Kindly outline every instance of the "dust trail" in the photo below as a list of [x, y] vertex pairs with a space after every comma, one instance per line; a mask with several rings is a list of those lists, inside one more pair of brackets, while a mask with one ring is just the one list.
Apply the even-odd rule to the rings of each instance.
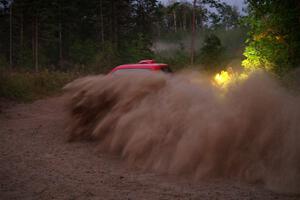
[[206, 78], [194, 73], [195, 74], [170, 76], [159, 74], [148, 74], [111, 76], [113, 75], [88, 77], [76, 80], [65, 87], [66, 95], [68, 97], [67, 108], [70, 118], [68, 125], [70, 140], [98, 140], [100, 149], [113, 153], [118, 153], [131, 164], [140, 166], [145, 169], [155, 170], [160, 172], [191, 176], [196, 180], [214, 177], [221, 177], [238, 178], [245, 181], [254, 182], [263, 182], [267, 188], [278, 192], [291, 193], [300, 193], [300, 98], [290, 95], [266, 74], [258, 73], [250, 76], [248, 80], [232, 87], [224, 97]]

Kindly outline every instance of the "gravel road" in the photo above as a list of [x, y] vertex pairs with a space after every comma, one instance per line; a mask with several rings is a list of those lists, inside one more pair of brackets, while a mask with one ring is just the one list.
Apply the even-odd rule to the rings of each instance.
[[27, 104], [14, 104], [7, 102], [1, 103], [0, 120], [0, 199], [70, 199], [140, 199], [199, 199], [203, 200], [210, 199], [259, 199], [263, 200], [272, 199], [281, 199], [285, 200], [300, 199], [300, 196], [283, 195], [274, 193], [265, 189], [260, 185], [252, 185], [233, 180], [207, 180], [200, 182], [194, 182], [185, 178], [142, 171], [137, 168], [130, 167], [117, 156], [97, 152], [93, 142], [81, 142], [67, 143], [64, 131], [64, 116], [63, 105], [64, 99], [60, 97], [54, 97]]

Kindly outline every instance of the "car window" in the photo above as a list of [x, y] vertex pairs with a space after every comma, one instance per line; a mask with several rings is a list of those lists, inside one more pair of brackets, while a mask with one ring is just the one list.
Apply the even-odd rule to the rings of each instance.
[[123, 74], [121, 75], [126, 74], [145, 74], [152, 73], [153, 71], [149, 69], [121, 69], [114, 71], [113, 74]]
[[172, 73], [173, 72], [171, 68], [168, 66], [161, 68], [162, 71], [166, 73]]

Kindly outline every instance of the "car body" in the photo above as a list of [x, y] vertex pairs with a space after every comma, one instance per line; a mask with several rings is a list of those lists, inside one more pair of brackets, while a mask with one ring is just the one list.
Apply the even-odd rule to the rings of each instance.
[[122, 72], [126, 71], [127, 72], [132, 70], [133, 71], [145, 71], [143, 70], [155, 71], [159, 72], [159, 71], [167, 73], [171, 73], [172, 71], [168, 65], [169, 64], [158, 63], [157, 64], [155, 60], [141, 60], [141, 61], [135, 64], [128, 64], [120, 65], [111, 70], [110, 74], [111, 73]]

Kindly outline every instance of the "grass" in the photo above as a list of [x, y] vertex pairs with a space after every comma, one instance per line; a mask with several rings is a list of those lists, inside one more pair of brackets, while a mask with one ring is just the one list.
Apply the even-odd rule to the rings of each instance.
[[46, 70], [36, 73], [29, 72], [11, 71], [2, 70], [0, 73], [0, 97], [21, 102], [28, 102], [58, 93], [64, 85], [74, 79], [77, 75], [73, 73], [55, 72], [51, 72]]

